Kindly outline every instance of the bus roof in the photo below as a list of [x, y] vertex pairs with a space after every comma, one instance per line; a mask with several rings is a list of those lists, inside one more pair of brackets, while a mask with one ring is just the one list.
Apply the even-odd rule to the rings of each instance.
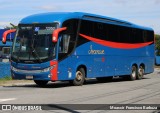
[[81, 18], [81, 15], [78, 13], [61, 12], [54, 12], [52, 13], [44, 13], [32, 15], [25, 18], [20, 21], [20, 23], [28, 24], [33, 23], [49, 23], [58, 22], [62, 22], [68, 19], [75, 18]]
[[87, 19], [95, 21], [107, 22], [109, 23], [116, 24], [120, 25], [127, 26], [135, 28], [150, 30], [152, 30], [151, 28], [140, 26], [126, 21], [113, 18], [104, 16], [102, 16], [94, 14], [79, 12], [49, 12], [51, 13], [47, 13], [35, 14], [22, 19], [20, 22], [20, 24], [24, 24], [39, 23], [48, 23], [59, 22], [60, 24], [64, 22], [65, 20], [70, 19]]

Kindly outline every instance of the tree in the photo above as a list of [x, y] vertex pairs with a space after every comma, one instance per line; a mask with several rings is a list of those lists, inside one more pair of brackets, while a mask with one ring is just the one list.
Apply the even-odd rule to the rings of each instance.
[[157, 51], [156, 50], [156, 55], [160, 56], [160, 35], [156, 34], [155, 35], [155, 47]]
[[5, 29], [17, 29], [17, 25], [15, 25], [11, 23], [10, 22], [10, 26], [6, 26]]

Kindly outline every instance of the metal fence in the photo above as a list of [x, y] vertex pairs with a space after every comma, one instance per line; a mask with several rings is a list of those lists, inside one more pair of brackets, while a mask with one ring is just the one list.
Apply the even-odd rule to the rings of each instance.
[[[0, 62], [0, 79], [3, 78], [7, 77], [11, 77], [10, 66], [10, 62]], [[1, 59], [1, 61], [2, 61], [2, 60]]]

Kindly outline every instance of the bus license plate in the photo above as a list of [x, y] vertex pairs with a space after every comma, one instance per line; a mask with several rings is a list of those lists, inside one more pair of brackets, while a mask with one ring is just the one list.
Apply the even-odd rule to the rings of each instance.
[[32, 75], [28, 75], [27, 74], [26, 79], [31, 79], [29, 80], [33, 79], [33, 76]]

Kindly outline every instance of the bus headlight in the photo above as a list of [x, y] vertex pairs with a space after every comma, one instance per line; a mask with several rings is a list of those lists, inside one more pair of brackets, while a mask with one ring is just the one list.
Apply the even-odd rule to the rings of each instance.
[[51, 66], [42, 70], [41, 72], [47, 72], [53, 69], [56, 65], [52, 65], [54, 66]]

